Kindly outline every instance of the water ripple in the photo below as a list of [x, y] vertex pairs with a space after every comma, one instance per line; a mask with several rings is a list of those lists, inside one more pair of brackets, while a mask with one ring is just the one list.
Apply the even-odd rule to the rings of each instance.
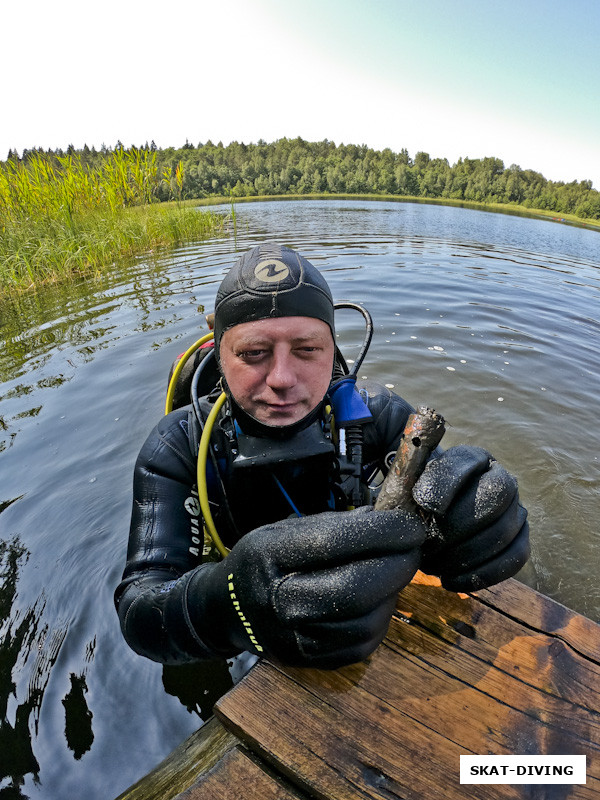
[[[161, 414], [167, 373], [174, 357], [206, 330], [204, 314], [213, 308], [216, 288], [237, 254], [268, 238], [298, 248], [325, 273], [335, 298], [365, 303], [374, 317], [374, 341], [360, 374], [392, 386], [415, 405], [425, 403], [441, 411], [450, 424], [444, 445], [463, 442], [485, 446], [517, 477], [531, 523], [533, 556], [520, 579], [595, 619], [600, 619], [597, 520], [600, 483], [600, 433], [595, 414], [600, 387], [597, 355], [600, 279], [597, 233], [544, 221], [438, 206], [347, 201], [302, 201], [238, 205], [236, 235], [141, 258], [99, 278], [28, 295], [0, 309], [0, 457], [2, 464], [0, 564], [6, 589], [0, 648], [5, 668], [0, 684], [13, 749], [2, 755], [16, 765], [18, 753], [29, 753], [28, 763], [21, 762], [19, 792], [41, 799], [75, 795], [83, 785], [90, 800], [116, 795], [153, 766], [197, 726], [217, 693], [226, 689], [226, 676], [217, 672], [167, 672], [130, 652], [121, 637], [111, 599], [125, 558], [133, 462], [146, 435]], [[338, 343], [351, 361], [362, 343], [363, 324], [356, 314], [344, 312], [336, 319]], [[16, 731], [17, 711], [26, 722]]]

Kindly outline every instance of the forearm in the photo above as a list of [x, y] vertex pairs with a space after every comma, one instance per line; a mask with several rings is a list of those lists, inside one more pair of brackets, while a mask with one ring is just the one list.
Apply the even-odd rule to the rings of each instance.
[[189, 624], [185, 592], [190, 574], [200, 565], [202, 550], [199, 532], [202, 528], [198, 500], [194, 485], [195, 465], [182, 424], [186, 414], [176, 412], [163, 420], [146, 440], [137, 460], [134, 473], [133, 503], [126, 563], [121, 582], [115, 591], [115, 601], [124, 637], [135, 651], [153, 660], [165, 663], [178, 663], [212, 657], [216, 654], [198, 638]]
[[188, 590], [191, 578], [195, 576], [197, 582], [203, 571], [212, 565], [206, 565], [176, 578], [170, 571], [156, 569], [143, 576], [137, 576], [121, 584], [116, 595], [116, 602], [122, 633], [129, 646], [137, 653], [159, 663], [170, 664], [179, 664], [214, 658], [222, 658], [234, 654], [234, 649], [221, 650], [208, 643], [198, 632], [197, 628], [206, 626], [197, 624], [198, 619], [205, 619], [207, 630], [211, 627], [206, 615], [199, 609], [198, 593], [195, 594], [193, 606], [195, 625], [190, 618]]

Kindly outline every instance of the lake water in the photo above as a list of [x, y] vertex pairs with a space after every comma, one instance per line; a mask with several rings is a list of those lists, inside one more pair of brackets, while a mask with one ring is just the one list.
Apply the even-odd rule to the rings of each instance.
[[[443, 413], [450, 427], [442, 444], [470, 443], [484, 446], [517, 477], [531, 523], [532, 557], [519, 579], [596, 621], [600, 619], [599, 456], [600, 452], [598, 343], [600, 330], [600, 233], [554, 222], [443, 206], [332, 200], [238, 204], [235, 229], [229, 236], [139, 260], [100, 279], [46, 290], [0, 308], [0, 798], [113, 798], [151, 769], [206, 718], [215, 699], [231, 685], [227, 669], [213, 665], [165, 669], [132, 653], [123, 642], [111, 599], [123, 567], [129, 521], [132, 467], [140, 446], [163, 410], [167, 374], [173, 358], [206, 331], [202, 311], [211, 311], [216, 288], [235, 255], [268, 238], [297, 248], [325, 273], [336, 299], [364, 303], [375, 318], [373, 344], [359, 374], [388, 384], [415, 405], [426, 404]], [[339, 344], [349, 360], [358, 350], [364, 333], [361, 315], [345, 310], [338, 317]]]

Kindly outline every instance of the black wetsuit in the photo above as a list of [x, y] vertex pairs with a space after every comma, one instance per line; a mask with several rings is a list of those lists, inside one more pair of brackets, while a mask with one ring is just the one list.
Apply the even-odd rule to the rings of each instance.
[[[135, 651], [151, 659], [167, 664], [185, 663], [219, 656], [190, 634], [186, 619], [186, 580], [181, 578], [194, 569], [207, 557], [197, 491], [197, 449], [200, 432], [194, 413], [187, 407], [173, 412], [161, 419], [148, 438], [139, 454], [135, 468], [133, 508], [126, 567], [114, 597], [125, 639]], [[227, 435], [227, 425], [217, 422], [211, 439], [223, 486], [218, 485], [212, 461], [208, 473], [209, 496], [217, 529], [226, 545], [230, 548], [240, 536], [262, 525], [291, 516], [293, 503], [302, 515], [347, 508], [343, 482], [335, 471], [335, 459], [309, 458], [303, 461], [291, 460], [273, 467], [245, 467], [242, 471], [231, 470], [232, 444]], [[363, 483], [379, 471], [384, 474], [396, 450], [411, 409], [404, 400], [379, 384], [360, 382], [360, 390], [373, 415], [373, 421], [363, 425]], [[231, 514], [218, 499], [224, 486]], [[210, 399], [201, 400], [203, 414], [210, 409]]]

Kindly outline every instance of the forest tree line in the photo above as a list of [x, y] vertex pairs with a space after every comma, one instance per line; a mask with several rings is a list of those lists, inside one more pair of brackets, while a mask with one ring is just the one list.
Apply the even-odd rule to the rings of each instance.
[[[512, 204], [564, 214], [573, 214], [583, 219], [600, 219], [600, 192], [592, 188], [592, 181], [557, 182], [548, 180], [540, 173], [514, 165], [506, 167], [501, 159], [492, 156], [480, 159], [461, 158], [452, 167], [447, 159], [430, 157], [427, 152], [417, 152], [413, 159], [407, 151], [375, 150], [364, 145], [340, 144], [327, 140], [319, 142], [283, 138], [273, 142], [214, 144], [210, 141], [194, 146], [187, 141], [181, 148], [157, 148], [154, 142], [129, 150], [152, 151], [161, 174], [180, 170], [184, 180], [179, 193], [180, 199], [199, 199], [214, 196], [234, 197], [295, 194], [371, 194], [461, 200], [482, 203]], [[72, 145], [65, 150], [25, 150], [20, 158], [16, 151], [10, 151], [7, 160], [26, 162], [40, 155], [51, 158], [70, 156], [95, 169], [115, 150], [124, 149], [119, 141], [115, 147], [75, 149]], [[167, 182], [156, 188], [155, 200], [167, 200], [173, 196]]]

